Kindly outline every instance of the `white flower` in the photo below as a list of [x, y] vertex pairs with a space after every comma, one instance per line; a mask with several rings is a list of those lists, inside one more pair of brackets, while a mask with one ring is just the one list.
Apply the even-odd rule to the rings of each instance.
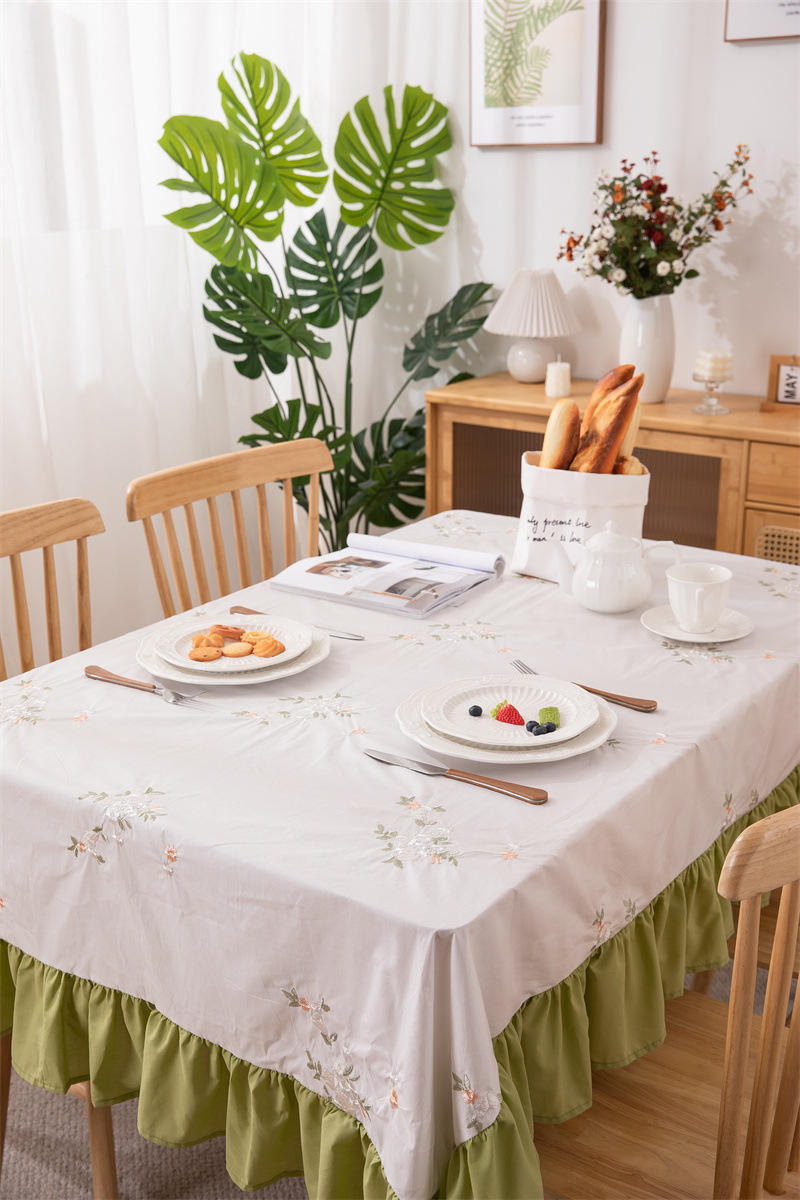
[[603, 237], [607, 239], [614, 237], [614, 229], [612, 225], [609, 221], [605, 221], [600, 227], [600, 231]]
[[645, 217], [648, 215], [648, 211], [643, 204], [635, 204], [631, 211], [633, 215], [641, 217]]
[[602, 237], [595, 240], [592, 245], [593, 250], [600, 254], [608, 249], [608, 242]]
[[671, 264], [667, 261], [661, 260], [657, 265], [656, 269], [659, 276], [664, 276], [670, 273], [671, 269]]
[[626, 277], [626, 272], [621, 268], [616, 268], [609, 273], [609, 280], [613, 283], [620, 283], [624, 281]]
[[682, 274], [684, 270], [684, 264], [681, 260], [677, 260], [672, 263], [672, 269], [675, 274]]
[[593, 255], [591, 259], [591, 267], [595, 270], [600, 270], [603, 264], [602, 259], [597, 255]]

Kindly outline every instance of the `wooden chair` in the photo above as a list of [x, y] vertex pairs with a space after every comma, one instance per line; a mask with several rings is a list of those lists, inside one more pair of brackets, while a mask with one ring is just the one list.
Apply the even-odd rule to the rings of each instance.
[[[783, 1194], [787, 1171], [798, 1172], [798, 1113], [800, 1098], [800, 1003], [795, 1004], [789, 1034], [784, 1028], [800, 901], [800, 806], [766, 818], [745, 830], [731, 848], [720, 876], [719, 892], [741, 904], [729, 1006], [693, 991], [666, 1003], [667, 1036], [663, 1046], [625, 1067], [593, 1072], [593, 1107], [561, 1125], [536, 1125], [535, 1136], [546, 1194], [564, 1200], [627, 1200], [662, 1197], [726, 1200], [761, 1197], [763, 1185], [776, 1195]], [[782, 896], [762, 1018], [753, 1015], [761, 893], [782, 887]], [[750, 1098], [740, 1188], [739, 1178], [745, 1102], [748, 1091]], [[793, 1174], [794, 1196], [799, 1179]]]
[[[0, 514], [0, 558], [10, 559], [18, 646], [21, 673], [31, 670], [35, 666], [30, 617], [21, 556], [24, 552], [41, 549], [43, 553], [45, 605], [49, 660], [54, 661], [62, 656], [61, 625], [53, 546], [75, 540], [77, 555], [77, 596], [79, 649], [87, 649], [91, 644], [91, 619], [87, 537], [104, 532], [105, 528], [99, 512], [89, 500], [75, 498], [12, 510]], [[0, 678], [7, 678], [5, 659], [0, 640]]]
[[[142, 520], [162, 608], [166, 617], [194, 606], [172, 510], [183, 507], [189, 555], [199, 603], [209, 602], [211, 596], [200, 534], [193, 504], [198, 501], [206, 501], [218, 596], [232, 592], [217, 497], [225, 493], [230, 494], [239, 588], [253, 583], [240, 490], [256, 488], [260, 566], [259, 580], [267, 579], [274, 573], [265, 484], [276, 482], [283, 484], [283, 528], [286, 566], [296, 560], [292, 479], [309, 476], [309, 505], [308, 556], [318, 555], [320, 473], [334, 468], [331, 455], [324, 443], [312, 437], [234, 452], [153, 473], [132, 481], [127, 492], [127, 520]], [[177, 596], [177, 610], [152, 517], [162, 516], [170, 566]]]
[[[34, 668], [33, 640], [21, 555], [28, 551], [41, 549], [43, 553], [45, 611], [50, 662], [62, 657], [61, 625], [53, 546], [75, 540], [77, 549], [77, 595], [79, 647], [86, 650], [91, 644], [91, 619], [87, 538], [104, 531], [104, 524], [96, 507], [89, 500], [74, 498], [0, 513], [0, 557], [10, 559], [19, 654], [22, 673]], [[95, 1200], [117, 1200], [118, 1196], [111, 1110], [107, 1107], [94, 1108], [88, 1083], [76, 1083], [68, 1090], [83, 1099], [87, 1109]], [[2, 1165], [10, 1083], [12, 1033], [0, 1038], [0, 1170]], [[7, 677], [0, 643], [0, 672]]]
[[755, 539], [754, 556], [775, 561], [800, 565], [800, 529], [795, 529], [773, 525], [764, 525], [757, 531]]

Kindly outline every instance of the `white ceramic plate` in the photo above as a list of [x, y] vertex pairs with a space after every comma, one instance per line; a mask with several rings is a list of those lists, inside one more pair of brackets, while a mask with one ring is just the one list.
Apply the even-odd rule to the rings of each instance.
[[[207, 675], [200, 676], [197, 672], [167, 663], [155, 652], [154, 644], [159, 634], [153, 634], [143, 640], [137, 652], [137, 662], [152, 674], [168, 681], [201, 685], [205, 688], [216, 686], [239, 686], [266, 683], [302, 672], [322, 661], [330, 654], [331, 637], [322, 630], [314, 630], [310, 646], [295, 658], [281, 665], [265, 666], [260, 670], [248, 673]], [[277, 663], [275, 659], [260, 661]]]
[[[485, 747], [528, 748], [554, 744], [569, 740], [597, 721], [598, 708], [595, 698], [576, 686], [567, 682], [537, 675], [522, 679], [517, 676], [496, 675], [453, 681], [431, 687], [422, 699], [421, 712], [426, 723], [438, 732], [464, 743]], [[554, 732], [534, 738], [524, 727], [496, 721], [490, 711], [504, 699], [517, 709], [524, 720], [539, 720], [539, 710], [545, 707], [558, 707], [561, 725]], [[477, 704], [484, 710], [480, 717], [469, 716], [469, 707]]]
[[[501, 763], [507, 766], [521, 765], [527, 763], [556, 761], [586, 753], [602, 745], [616, 728], [617, 716], [606, 702], [597, 698], [598, 718], [595, 724], [567, 742], [539, 749], [487, 748], [460, 743], [433, 730], [425, 721], [421, 713], [421, 704], [427, 689], [422, 689], [403, 702], [396, 710], [396, 718], [402, 731], [418, 744], [434, 753], [460, 759], [488, 763]], [[545, 737], [531, 740], [538, 742], [546, 741]]]
[[284, 652], [268, 660], [251, 654], [242, 658], [222, 657], [206, 663], [194, 661], [187, 656], [192, 647], [192, 639], [196, 634], [208, 631], [215, 621], [210, 620], [202, 626], [195, 617], [191, 623], [164, 631], [157, 637], [153, 647], [155, 653], [171, 665], [200, 674], [204, 677], [211, 675], [251, 673], [262, 670], [267, 664], [276, 666], [287, 663], [308, 649], [312, 642], [313, 631], [311, 626], [283, 618], [275, 619], [266, 616], [259, 618], [244, 618], [235, 622], [236, 628], [243, 628], [245, 632], [262, 631], [274, 637], [285, 646]]
[[676, 620], [669, 605], [649, 609], [641, 617], [641, 622], [647, 630], [672, 640], [711, 644], [736, 640], [745, 636], [752, 632], [754, 627], [753, 621], [747, 616], [730, 609], [724, 609], [719, 622], [713, 631], [706, 633], [689, 633], [681, 629]]

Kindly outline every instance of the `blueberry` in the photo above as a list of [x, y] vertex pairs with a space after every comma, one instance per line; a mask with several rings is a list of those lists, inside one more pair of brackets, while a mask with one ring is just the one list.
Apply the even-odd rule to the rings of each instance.
[[544, 734], [548, 732], [546, 725], [536, 725], [533, 731], [534, 736], [539, 736]]
[[548, 722], [543, 728], [545, 732], [550, 733], [556, 731], [557, 725], [553, 722]]
[[475, 717], [480, 717], [482, 714], [482, 710], [481, 706], [477, 705], [472, 705], [469, 709], [469, 715]]
[[537, 722], [533, 720], [528, 720], [525, 725], [525, 729], [530, 733], [535, 733], [539, 726]]

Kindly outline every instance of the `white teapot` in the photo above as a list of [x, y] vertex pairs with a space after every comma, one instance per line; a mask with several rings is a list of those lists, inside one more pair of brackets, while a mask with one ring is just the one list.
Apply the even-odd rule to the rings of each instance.
[[666, 545], [674, 546], [673, 542], [656, 542], [645, 551], [641, 540], [622, 534], [614, 521], [608, 521], [603, 529], [578, 546], [578, 561], [574, 567], [563, 543], [554, 540], [551, 544], [556, 552], [560, 587], [580, 604], [594, 611], [607, 613], [624, 612], [636, 607], [648, 597], [652, 589], [652, 580], [646, 566], [646, 558], [657, 546]]

